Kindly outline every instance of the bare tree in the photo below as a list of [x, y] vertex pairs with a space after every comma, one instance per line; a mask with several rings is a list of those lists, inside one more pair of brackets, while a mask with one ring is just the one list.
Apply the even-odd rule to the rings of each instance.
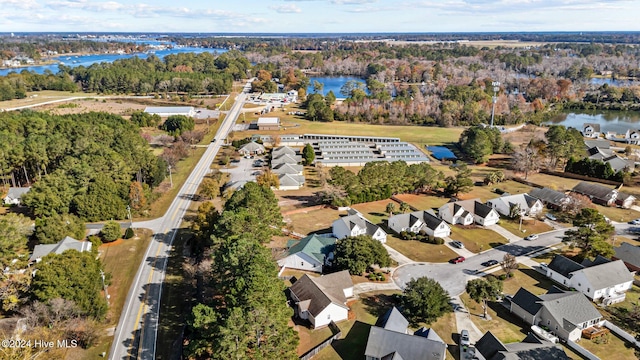
[[511, 277], [511, 273], [515, 270], [517, 270], [519, 265], [515, 256], [511, 254], [505, 254], [502, 261], [501, 266], [503, 270], [507, 275], [507, 277]]
[[533, 146], [528, 145], [526, 146], [522, 146], [514, 152], [513, 157], [512, 168], [516, 171], [520, 171], [525, 173], [525, 179], [527, 179], [530, 172], [536, 171], [540, 169], [540, 163], [541, 159], [537, 148]]

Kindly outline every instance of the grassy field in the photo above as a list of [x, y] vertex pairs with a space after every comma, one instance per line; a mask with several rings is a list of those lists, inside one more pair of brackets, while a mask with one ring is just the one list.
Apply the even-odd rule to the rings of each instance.
[[452, 231], [450, 237], [452, 239], [461, 241], [469, 251], [476, 253], [498, 246], [508, 243], [508, 240], [491, 230], [479, 228], [463, 228], [457, 225], [451, 227]]
[[402, 240], [395, 236], [389, 235], [386, 244], [406, 256], [415, 261], [422, 262], [432, 262], [436, 263], [441, 262], [446, 262], [458, 256], [453, 250], [444, 245], [435, 245], [413, 240]]
[[[604, 336], [600, 343], [596, 343], [596, 340], [581, 339], [579, 345], [583, 347], [597, 356], [603, 359], [630, 360], [635, 360], [639, 359], [635, 355], [633, 346], [629, 346], [625, 341], [611, 333]], [[613, 353], [616, 356], [612, 357]]]
[[100, 258], [103, 264], [105, 272], [112, 274], [111, 283], [107, 289], [110, 296], [109, 303], [109, 307], [105, 322], [101, 325], [102, 335], [98, 340], [96, 345], [86, 350], [80, 348], [70, 349], [67, 354], [67, 358], [72, 359], [81, 359], [98, 358], [102, 352], [108, 352], [113, 340], [113, 335], [107, 337], [106, 333], [107, 329], [114, 328], [118, 323], [124, 304], [137, 270], [144, 257], [145, 251], [149, 244], [152, 238], [152, 233], [148, 230], [138, 230], [137, 237], [127, 240], [121, 240], [117, 243], [112, 244], [108, 246], [104, 245], [99, 248]]
[[393, 203], [397, 212], [399, 209], [399, 204], [392, 200], [388, 199], [378, 201], [352, 205], [351, 208], [355, 209], [362, 213], [365, 217], [373, 223], [378, 225], [382, 224], [388, 220], [389, 215], [386, 211], [386, 207], [388, 203]]
[[522, 224], [522, 231], [518, 229], [520, 229], [520, 225], [518, 220], [504, 219], [504, 218], [500, 220], [500, 223], [498, 224], [513, 234], [517, 236], [525, 236], [531, 234], [536, 234], [548, 231], [553, 230], [553, 228], [542, 221], [534, 219], [523, 219]]
[[22, 99], [17, 99], [0, 102], [0, 109], [4, 109], [17, 107], [31, 105], [41, 104], [45, 102], [56, 100], [60, 100], [75, 97], [85, 97], [85, 98], [98, 96], [96, 93], [73, 92], [65, 91], [43, 90], [45, 91], [32, 92], [28, 92], [26, 98]]
[[[513, 272], [513, 277], [503, 282], [503, 292], [506, 294], [514, 295], [521, 287], [526, 289], [536, 295], [544, 294], [555, 284], [549, 279], [535, 270], [523, 265], [520, 265], [518, 270]], [[501, 270], [500, 270], [492, 274], [498, 276], [505, 273]]]
[[[314, 122], [303, 119], [299, 116], [292, 115], [288, 115], [287, 112], [292, 111], [298, 111], [301, 109], [294, 105], [294, 106], [285, 107], [284, 110], [277, 110], [269, 114], [269, 116], [276, 116], [281, 119], [282, 127], [280, 131], [266, 131], [250, 130], [237, 133], [236, 136], [245, 137], [255, 134], [271, 135], [294, 134], [304, 134], [308, 133], [319, 134], [357, 135], [366, 136], [398, 137], [403, 141], [415, 143], [421, 146], [427, 145], [441, 145], [454, 143], [458, 141], [461, 133], [464, 129], [460, 127], [452, 128], [408, 126], [377, 125], [358, 123], [351, 123], [335, 121], [330, 123], [324, 122]], [[247, 113], [245, 121], [248, 122], [253, 121], [257, 116]]]
[[340, 215], [345, 215], [337, 210], [330, 208], [323, 208], [325, 209], [314, 210], [296, 213], [284, 216], [285, 220], [292, 226], [295, 232], [303, 234], [308, 234], [316, 232], [330, 232], [331, 230], [332, 222], [338, 219]]
[[[420, 210], [436, 209], [448, 202], [448, 199], [446, 198], [439, 197], [427, 195], [400, 194], [396, 196], [397, 198]], [[396, 207], [399, 208], [399, 206]]]
[[500, 189], [511, 194], [524, 193], [530, 191], [531, 187], [511, 180], [500, 183], [487, 186], [474, 186], [469, 193], [461, 194], [458, 197], [461, 199], [469, 199], [480, 198], [481, 201], [485, 202], [490, 199], [499, 197], [500, 195], [493, 190], [496, 189]]

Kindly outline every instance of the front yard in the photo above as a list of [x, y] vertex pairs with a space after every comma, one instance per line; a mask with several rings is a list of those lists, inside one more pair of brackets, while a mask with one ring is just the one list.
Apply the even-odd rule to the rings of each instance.
[[531, 234], [537, 234], [553, 230], [553, 228], [542, 221], [535, 219], [523, 219], [522, 224], [521, 231], [519, 220], [506, 219], [504, 218], [500, 220], [499, 225], [501, 226], [513, 234], [522, 237]]
[[402, 240], [395, 236], [390, 234], [387, 238], [387, 242], [386, 244], [414, 261], [421, 262], [432, 262], [436, 263], [441, 262], [446, 262], [458, 256], [453, 250], [444, 245], [436, 245], [413, 240]]
[[283, 216], [284, 220], [289, 224], [293, 231], [302, 234], [308, 234], [318, 232], [326, 233], [327, 232], [331, 232], [332, 223], [342, 215], [347, 214], [331, 208], [323, 208], [321, 209], [315, 209], [307, 211], [301, 209]]
[[451, 226], [452, 231], [450, 237], [451, 239], [461, 241], [469, 251], [476, 253], [508, 243], [508, 240], [491, 230], [485, 229], [479, 227], [475, 228], [464, 228], [458, 225]]

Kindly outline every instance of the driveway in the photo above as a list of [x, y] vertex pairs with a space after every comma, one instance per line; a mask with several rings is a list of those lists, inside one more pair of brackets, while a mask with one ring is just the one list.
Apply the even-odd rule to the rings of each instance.
[[539, 239], [532, 241], [520, 240], [520, 241], [500, 246], [476, 255], [459, 264], [441, 263], [413, 263], [398, 267], [393, 274], [393, 279], [399, 288], [404, 288], [407, 282], [414, 278], [424, 277], [425, 276], [434, 279], [439, 282], [444, 289], [448, 291], [450, 295], [455, 296], [464, 292], [465, 286], [467, 281], [477, 277], [476, 272], [485, 268], [480, 264], [489, 260], [502, 261], [504, 255], [508, 253], [520, 257], [530, 253], [540, 251], [547, 247], [561, 242], [565, 232], [568, 229], [561, 229], [539, 234]]
[[445, 241], [445, 245], [460, 256], [462, 256], [466, 258], [469, 258], [477, 255], [477, 254], [470, 251], [465, 248], [459, 248], [451, 244], [454, 240], [449, 237], [445, 237], [444, 239]]
[[497, 233], [508, 240], [510, 244], [511, 243], [516, 242], [522, 240], [522, 237], [520, 237], [514, 234], [497, 224], [493, 224], [495, 225], [490, 225], [485, 227]]

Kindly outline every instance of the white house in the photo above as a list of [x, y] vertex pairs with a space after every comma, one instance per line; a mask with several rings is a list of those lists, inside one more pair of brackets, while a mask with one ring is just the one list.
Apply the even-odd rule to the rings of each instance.
[[337, 322], [348, 319], [348, 315], [349, 309], [347, 305], [347, 299], [353, 297], [353, 283], [347, 270], [330, 274], [319, 277], [311, 277], [305, 274], [290, 287], [290, 291], [291, 297], [294, 303], [295, 316], [309, 321], [314, 329], [328, 325], [332, 321]]
[[336, 238], [321, 236], [314, 234], [297, 241], [289, 243], [287, 251], [281, 259], [277, 261], [279, 266], [289, 268], [322, 273], [324, 265], [330, 266], [334, 256]]
[[336, 220], [332, 224], [332, 231], [334, 236], [338, 239], [342, 239], [350, 236], [369, 235], [374, 239], [382, 243], [386, 243], [387, 238], [387, 234], [383, 229], [364, 218], [361, 213], [357, 212], [356, 210], [350, 209], [347, 216], [342, 217]]
[[538, 199], [531, 196], [524, 192], [523, 194], [505, 195], [487, 201], [487, 205], [493, 208], [500, 214], [508, 217], [510, 216], [512, 207], [517, 206], [519, 207], [522, 215], [534, 216], [543, 210], [543, 203]]
[[283, 164], [278, 164], [274, 166], [273, 165], [272, 172], [279, 175], [281, 174], [298, 175], [303, 175], [303, 166], [301, 165], [282, 163]]
[[417, 233], [423, 231], [430, 236], [443, 238], [449, 236], [451, 232], [451, 228], [445, 222], [445, 221], [437, 217], [432, 211], [428, 210], [429, 211], [418, 211], [410, 213], [394, 215], [389, 218], [388, 223], [389, 228], [398, 234], [403, 231]]
[[263, 154], [265, 151], [265, 146], [254, 141], [252, 141], [248, 143], [241, 146], [238, 151], [240, 154], [244, 155]]
[[21, 198], [22, 196], [30, 191], [30, 187], [10, 187], [8, 191], [6, 196], [3, 198], [4, 204], [11, 205], [19, 205], [21, 202]]
[[480, 202], [479, 199], [474, 199], [468, 200], [447, 203], [440, 207], [438, 211], [438, 216], [450, 224], [470, 225], [474, 222], [482, 226], [487, 226], [495, 224], [499, 221], [500, 217], [497, 211], [490, 207]]
[[567, 287], [576, 289], [594, 301], [600, 300], [606, 305], [614, 304], [625, 300], [625, 292], [632, 288], [633, 279], [633, 275], [627, 268], [622, 260], [612, 261], [599, 256], [592, 262], [587, 261], [585, 264], [579, 264], [561, 255], [557, 255], [546, 268], [546, 275], [553, 280]]
[[640, 142], [640, 131], [638, 130], [632, 130], [628, 129], [625, 134], [625, 141], [629, 144], [634, 144], [638, 145]]
[[584, 137], [593, 138], [599, 138], [600, 134], [600, 125], [598, 124], [588, 123], [584, 123], [582, 129], [582, 134]]
[[305, 181], [305, 177], [299, 175], [281, 174], [277, 176], [279, 180], [279, 185], [278, 190], [297, 190], [304, 186]]

